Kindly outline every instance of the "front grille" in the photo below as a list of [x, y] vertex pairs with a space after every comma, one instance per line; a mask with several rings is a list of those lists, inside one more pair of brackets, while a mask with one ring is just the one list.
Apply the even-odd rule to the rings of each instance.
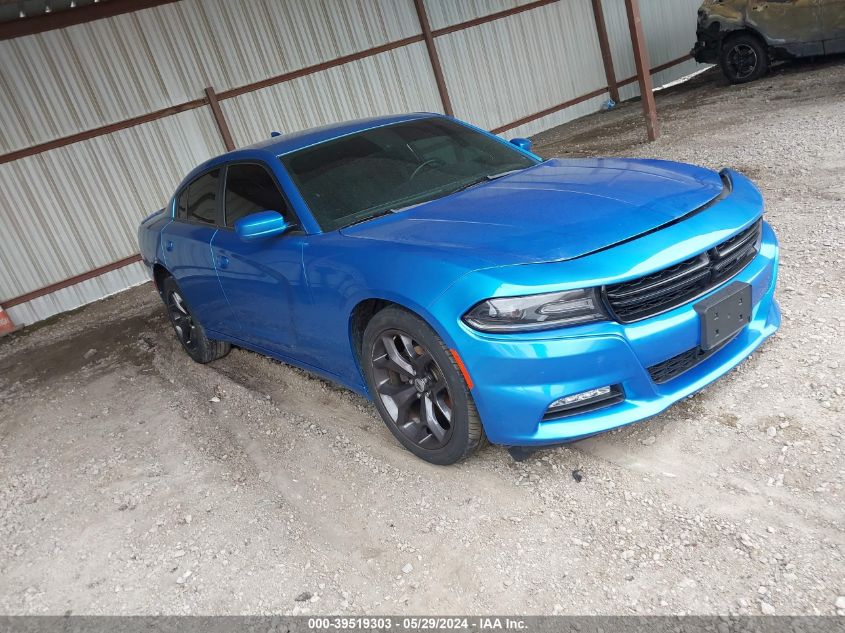
[[693, 368], [719, 351], [726, 345], [736, 338], [734, 337], [709, 350], [705, 351], [697, 346], [666, 360], [651, 366], [647, 370], [651, 377], [652, 381], [658, 384], [663, 384], [677, 377], [683, 373]]
[[626, 282], [605, 286], [604, 291], [605, 299], [613, 315], [621, 322], [631, 322], [646, 318], [679, 306], [708, 291], [741, 271], [758, 253], [762, 230], [762, 218], [751, 226], [706, 252], [654, 273]]
[[695, 347], [667, 360], [652, 366], [647, 369], [653, 381], [658, 384], [666, 383], [676, 377], [695, 366], [704, 359], [706, 355], [699, 347]]

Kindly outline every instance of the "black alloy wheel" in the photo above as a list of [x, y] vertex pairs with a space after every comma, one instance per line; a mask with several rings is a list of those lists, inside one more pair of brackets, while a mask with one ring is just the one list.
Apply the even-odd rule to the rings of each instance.
[[747, 34], [740, 34], [726, 40], [722, 48], [720, 61], [723, 72], [731, 83], [737, 84], [750, 82], [760, 78], [768, 71], [769, 59], [767, 51], [763, 44], [757, 37]]
[[374, 315], [364, 330], [361, 351], [361, 360], [368, 388], [376, 407], [386, 426], [405, 448], [425, 461], [440, 465], [452, 464], [466, 457], [486, 443], [486, 437], [468, 383], [453, 354], [434, 330], [416, 315], [398, 306], [388, 306]]
[[168, 316], [180, 343], [188, 355], [195, 361], [199, 363], [208, 363], [224, 356], [230, 351], [230, 344], [225, 342], [208, 338], [202, 325], [197, 319], [184, 298], [184, 294], [172, 277], [166, 277], [163, 282], [161, 288], [161, 295], [166, 307]]
[[196, 324], [179, 291], [174, 289], [169, 292], [166, 299], [166, 304], [170, 318], [178, 339], [185, 349], [190, 354], [196, 351], [198, 343], [197, 330]]
[[731, 48], [727, 55], [728, 63], [733, 75], [740, 80], [747, 79], [754, 71], [758, 65], [759, 61], [756, 51], [750, 46], [746, 44], [737, 44]]
[[452, 437], [452, 398], [442, 370], [422, 344], [406, 332], [396, 329], [391, 329], [381, 333], [372, 350], [372, 363], [378, 396], [397, 428], [412, 442], [423, 449], [435, 449], [444, 447]]

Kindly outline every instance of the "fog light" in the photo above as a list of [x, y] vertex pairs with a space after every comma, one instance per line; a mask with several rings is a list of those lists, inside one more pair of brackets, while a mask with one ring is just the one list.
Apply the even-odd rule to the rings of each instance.
[[597, 399], [601, 396], [604, 396], [611, 393], [611, 386], [604, 386], [602, 387], [582, 392], [561, 398], [551, 403], [549, 409], [565, 407], [588, 400]]
[[616, 404], [624, 400], [624, 393], [621, 386], [617, 384], [597, 388], [581, 392], [560, 398], [550, 404], [543, 417], [544, 421], [557, 419], [568, 416], [584, 413]]

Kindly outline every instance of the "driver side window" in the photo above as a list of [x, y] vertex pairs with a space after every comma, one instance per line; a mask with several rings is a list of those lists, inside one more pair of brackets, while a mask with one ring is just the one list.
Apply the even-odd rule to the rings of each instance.
[[257, 164], [233, 164], [228, 167], [226, 179], [225, 200], [225, 226], [232, 228], [237, 220], [253, 213], [269, 210], [281, 213], [289, 223], [294, 225], [295, 221], [276, 183], [275, 177], [263, 167]]

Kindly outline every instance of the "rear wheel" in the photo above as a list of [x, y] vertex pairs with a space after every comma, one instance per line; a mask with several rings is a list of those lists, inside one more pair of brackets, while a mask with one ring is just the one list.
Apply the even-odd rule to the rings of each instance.
[[419, 457], [434, 464], [448, 465], [467, 457], [486, 441], [481, 423], [471, 395], [455, 360], [439, 336], [418, 317], [398, 307], [388, 307], [375, 315], [368, 324], [363, 337], [362, 360], [369, 388], [377, 408], [387, 427], [406, 448]]
[[179, 341], [183, 348], [192, 359], [199, 363], [208, 363], [224, 356], [230, 351], [230, 343], [208, 339], [202, 326], [188, 307], [181, 290], [175, 280], [171, 277], [167, 277], [162, 286], [162, 293], [170, 320]]
[[720, 64], [723, 72], [731, 83], [738, 84], [757, 80], [767, 72], [769, 67], [769, 57], [765, 46], [759, 38], [753, 35], [744, 33], [727, 38], [721, 47]]

